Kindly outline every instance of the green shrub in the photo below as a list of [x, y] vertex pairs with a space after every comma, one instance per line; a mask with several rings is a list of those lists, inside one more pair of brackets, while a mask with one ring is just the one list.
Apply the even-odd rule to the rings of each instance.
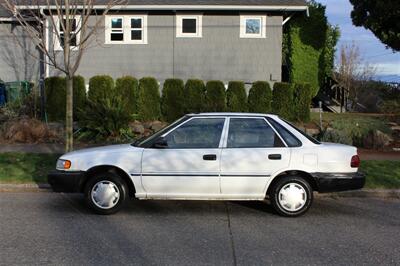
[[294, 86], [294, 105], [293, 103], [294, 111], [294, 119], [298, 121], [307, 122], [310, 120], [310, 106], [312, 98], [312, 89], [310, 84], [308, 83], [295, 83]]
[[184, 100], [185, 112], [188, 113], [198, 113], [204, 110], [205, 106], [205, 86], [203, 81], [202, 80], [194, 79], [188, 79], [185, 85], [184, 92]]
[[166, 79], [163, 86], [162, 97], [162, 106], [161, 106], [163, 118], [168, 122], [172, 122], [184, 115], [184, 82], [180, 79]]
[[139, 80], [139, 97], [138, 101], [139, 109], [139, 118], [144, 121], [158, 120], [161, 116], [160, 105], [160, 96], [159, 87], [158, 83], [156, 79], [151, 77], [145, 77]]
[[206, 110], [209, 112], [221, 112], [226, 110], [226, 96], [225, 87], [222, 81], [208, 81], [206, 85]]
[[74, 76], [73, 79], [73, 109], [74, 119], [76, 120], [80, 120], [82, 113], [81, 115], [81, 110], [83, 110], [86, 104], [87, 99], [86, 96], [86, 90], [85, 81], [83, 77], [81, 76]]
[[322, 136], [321, 141], [325, 142], [340, 143], [348, 145], [352, 145], [353, 143], [352, 138], [347, 132], [333, 129], [334, 130], [328, 130], [324, 132]]
[[269, 83], [265, 81], [256, 81], [258, 82], [254, 82], [249, 92], [248, 101], [249, 112], [260, 113], [267, 113], [271, 112], [272, 91], [271, 90]]
[[293, 116], [293, 87], [288, 83], [280, 82], [278, 82], [274, 84], [273, 89], [272, 96], [273, 94], [272, 105], [272, 112], [280, 116], [285, 119], [292, 120]]
[[229, 82], [228, 87], [226, 94], [227, 98], [227, 110], [233, 112], [247, 112], [248, 108], [247, 103], [247, 97], [244, 82], [240, 81], [233, 81]]
[[138, 112], [138, 81], [136, 78], [129, 76], [123, 76], [125, 77], [118, 78], [116, 81], [115, 90], [117, 94], [122, 96], [122, 98], [126, 101], [127, 105], [126, 106], [126, 110], [130, 115], [135, 114]]
[[95, 76], [91, 78], [89, 82], [89, 86], [88, 99], [92, 101], [98, 101], [98, 100], [110, 98], [113, 94], [114, 88], [114, 81], [111, 76], [103, 75], [98, 75], [100, 76]]
[[[64, 77], [50, 77], [45, 79], [46, 110], [48, 121], [65, 121], [66, 103], [66, 82]], [[74, 76], [73, 79], [73, 112], [75, 121], [80, 119], [81, 111], [84, 107], [86, 103], [86, 91], [84, 78], [81, 76]]]
[[129, 128], [130, 114], [126, 112], [126, 107], [127, 103], [120, 95], [112, 95], [108, 98], [101, 98], [94, 101], [88, 100], [85, 108], [85, 112], [82, 112], [82, 118], [80, 122], [82, 128], [79, 137], [81, 139], [100, 141], [121, 142], [129, 140], [133, 138], [133, 134]]
[[46, 109], [47, 117], [49, 121], [61, 121], [65, 120], [66, 102], [66, 83], [64, 78], [60, 77], [50, 77], [45, 79], [45, 87], [46, 105]]

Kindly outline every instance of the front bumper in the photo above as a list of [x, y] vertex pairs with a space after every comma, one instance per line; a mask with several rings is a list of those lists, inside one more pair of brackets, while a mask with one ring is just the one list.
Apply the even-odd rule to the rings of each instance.
[[358, 172], [352, 173], [314, 173], [312, 174], [317, 184], [318, 192], [322, 193], [331, 192], [337, 192], [341, 191], [354, 190], [363, 188], [365, 184], [366, 178], [365, 174]]
[[79, 171], [75, 172], [61, 171], [56, 170], [51, 172], [48, 175], [48, 182], [52, 188], [55, 192], [69, 192], [71, 193], [76, 192], [80, 192], [81, 188], [81, 186], [83, 183], [85, 175], [85, 172]]

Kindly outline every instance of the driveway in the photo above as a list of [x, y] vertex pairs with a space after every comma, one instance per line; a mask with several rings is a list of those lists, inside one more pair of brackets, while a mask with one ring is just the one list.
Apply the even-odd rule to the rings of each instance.
[[272, 209], [265, 203], [257, 202], [193, 202], [163, 201], [131, 201], [124, 210], [114, 216], [101, 216], [93, 215], [84, 208], [82, 196], [51, 193], [0, 193], [0, 265], [29, 264], [90, 265], [132, 264], [143, 265], [219, 265], [316, 264], [345, 265], [354, 264], [383, 265], [398, 264], [400, 260], [400, 201], [395, 199], [347, 198], [318, 198], [309, 212], [303, 217], [289, 219], [280, 217], [272, 213]]

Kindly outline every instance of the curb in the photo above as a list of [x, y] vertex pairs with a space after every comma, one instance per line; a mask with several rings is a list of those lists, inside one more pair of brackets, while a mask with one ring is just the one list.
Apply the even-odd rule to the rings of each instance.
[[39, 184], [30, 183], [26, 184], [0, 184], [0, 192], [49, 192], [52, 190], [51, 189], [50, 185], [46, 183], [42, 184]]
[[[363, 198], [393, 198], [400, 199], [400, 189], [362, 189], [364, 190], [347, 191], [343, 192], [325, 193], [319, 194], [321, 193], [314, 193], [314, 198], [324, 198], [328, 197], [335, 198], [356, 197]], [[52, 192], [50, 185], [45, 183], [43, 184], [35, 184], [0, 184], [0, 192]]]
[[325, 193], [319, 194], [321, 193], [316, 193], [313, 195], [317, 198], [324, 198], [328, 197], [337, 198], [344, 197], [342, 198], [349, 197], [370, 198], [393, 198], [400, 199], [400, 189], [364, 189], [362, 190], [347, 191], [341, 192]]

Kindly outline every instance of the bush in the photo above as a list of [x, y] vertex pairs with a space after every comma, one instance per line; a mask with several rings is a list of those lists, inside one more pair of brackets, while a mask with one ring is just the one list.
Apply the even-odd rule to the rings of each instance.
[[65, 120], [66, 98], [66, 83], [64, 78], [60, 77], [50, 77], [45, 79], [46, 112], [48, 120], [53, 121], [60, 121]]
[[248, 108], [247, 103], [247, 97], [244, 82], [240, 81], [231, 81], [230, 83], [229, 81], [227, 92], [226, 91], [227, 97], [227, 110], [233, 112], [247, 112]]
[[85, 79], [81, 76], [74, 76], [73, 79], [73, 109], [74, 119], [76, 120], [80, 120], [81, 116], [81, 112], [84, 108], [87, 100], [86, 95]]
[[206, 85], [206, 110], [209, 112], [221, 112], [226, 110], [226, 96], [225, 87], [222, 81], [208, 81]]
[[333, 129], [331, 130], [326, 130], [323, 134], [321, 140], [322, 141], [327, 142], [340, 143], [348, 145], [352, 145], [353, 143], [352, 138], [347, 132]]
[[188, 79], [185, 85], [184, 92], [184, 100], [185, 112], [188, 113], [198, 113], [204, 110], [205, 106], [205, 86], [203, 81], [202, 80], [192, 79]]
[[168, 122], [172, 122], [184, 115], [184, 82], [179, 79], [167, 79], [164, 83], [162, 95], [162, 110], [163, 118]]
[[79, 136], [80, 139], [95, 140], [104, 140], [112, 142], [121, 142], [133, 139], [133, 134], [129, 128], [130, 114], [126, 112], [126, 107], [127, 103], [120, 95], [112, 95], [108, 98], [100, 98], [95, 101], [88, 100], [87, 104], [80, 123], [82, 129]]
[[95, 101], [102, 100], [112, 97], [114, 89], [114, 81], [111, 76], [103, 75], [98, 75], [100, 76], [95, 76], [90, 79], [89, 84], [89, 88], [88, 97], [91, 101]]
[[272, 91], [271, 90], [269, 83], [265, 81], [256, 81], [258, 82], [254, 82], [249, 92], [248, 101], [249, 112], [260, 113], [267, 113], [271, 112]]
[[293, 87], [288, 83], [281, 82], [281, 83], [277, 82], [276, 84], [275, 82], [273, 89], [272, 112], [280, 116], [285, 119], [292, 120], [293, 116]]
[[[66, 82], [64, 77], [50, 77], [45, 79], [46, 110], [48, 121], [65, 121], [66, 103]], [[74, 119], [79, 120], [81, 111], [84, 107], [86, 103], [86, 91], [84, 78], [80, 76], [74, 76], [73, 79], [73, 107]]]
[[129, 76], [123, 76], [125, 77], [118, 78], [116, 81], [115, 90], [117, 94], [122, 96], [123, 100], [125, 100], [127, 104], [126, 106], [126, 110], [130, 115], [135, 114], [138, 112], [138, 81], [136, 78]]
[[139, 82], [139, 97], [138, 101], [139, 107], [139, 118], [144, 121], [158, 120], [161, 116], [160, 105], [160, 97], [159, 86], [157, 80], [151, 77], [143, 77]]
[[294, 103], [293, 105], [294, 109], [293, 118], [298, 121], [307, 122], [310, 120], [310, 106], [312, 98], [312, 89], [309, 83], [295, 83], [294, 86]]

